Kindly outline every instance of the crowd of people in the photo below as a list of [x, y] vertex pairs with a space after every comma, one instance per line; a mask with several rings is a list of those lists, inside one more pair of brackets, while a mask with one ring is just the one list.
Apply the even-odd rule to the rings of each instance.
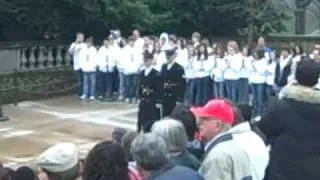
[[320, 103], [319, 80], [320, 48], [316, 44], [312, 55], [307, 55], [300, 46], [281, 47], [280, 54], [266, 46], [265, 39], [260, 37], [256, 46], [253, 50], [248, 46], [244, 46], [241, 52], [237, 41], [228, 41], [226, 50], [222, 44], [211, 44], [198, 33], [194, 33], [190, 42], [176, 36], [163, 33], [159, 39], [152, 37], [139, 38], [139, 33], [136, 29], [128, 39], [128, 46], [120, 36], [119, 31], [115, 31], [104, 41], [104, 45], [97, 51], [93, 45], [93, 39], [89, 37], [84, 45], [84, 34], [78, 33], [76, 42], [71, 45], [70, 50], [74, 58], [74, 64], [81, 86], [79, 93], [82, 100], [88, 98], [92, 100], [96, 98], [109, 101], [113, 100], [115, 90], [118, 99], [130, 103], [139, 103], [137, 132], [119, 128], [113, 130], [112, 139], [97, 144], [84, 159], [80, 159], [75, 145], [70, 143], [57, 144], [44, 152], [35, 160], [36, 168], [22, 167], [15, 171], [11, 169], [0, 166], [0, 180], [76, 180], [177, 180], [287, 180], [320, 179], [320, 173], [317, 165], [320, 165], [320, 146], [317, 142], [320, 137], [319, 127]]
[[[97, 50], [93, 43], [93, 38], [89, 37], [84, 42], [84, 33], [78, 33], [76, 41], [70, 46], [69, 52], [73, 55], [74, 65], [80, 87], [79, 94], [81, 99], [97, 99], [110, 101], [117, 100], [135, 104], [147, 99], [149, 103], [142, 108], [149, 107], [150, 101], [162, 108], [159, 113], [159, 108], [148, 109], [158, 115], [149, 119], [157, 119], [169, 115], [175, 105], [175, 101], [183, 102], [196, 107], [205, 105], [211, 98], [226, 98], [237, 104], [253, 104], [253, 115], [257, 120], [261, 119], [262, 112], [265, 103], [271, 95], [278, 94], [285, 85], [295, 81], [295, 70], [298, 62], [302, 59], [319, 59], [318, 46], [310, 56], [306, 54], [301, 46], [292, 44], [281, 48], [277, 51], [267, 46], [264, 37], [260, 37], [255, 47], [247, 45], [240, 48], [236, 41], [230, 40], [226, 45], [219, 42], [211, 42], [206, 38], [202, 38], [198, 32], [193, 33], [190, 40], [165, 33], [161, 34], [159, 38], [154, 36], [148, 36], [140, 37], [139, 30], [134, 30], [127, 40], [121, 37], [120, 30], [112, 31], [107, 39], [103, 40], [103, 45]], [[157, 100], [149, 100], [151, 94]], [[175, 99], [169, 103], [164, 99]]]

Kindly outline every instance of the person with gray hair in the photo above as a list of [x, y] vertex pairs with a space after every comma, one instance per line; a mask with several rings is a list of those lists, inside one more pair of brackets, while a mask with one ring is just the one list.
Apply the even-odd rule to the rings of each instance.
[[174, 180], [178, 179], [189, 180], [203, 180], [203, 178], [195, 171], [189, 168], [184, 167], [175, 165], [169, 162], [169, 157], [167, 156], [168, 152], [168, 148], [163, 138], [154, 134], [149, 133], [139, 135], [133, 142], [131, 149], [131, 153], [134, 160], [136, 161], [138, 169], [145, 180]]
[[170, 161], [174, 164], [183, 166], [196, 170], [200, 167], [200, 163], [195, 156], [188, 152], [186, 146], [188, 139], [185, 128], [181, 122], [171, 119], [168, 118], [157, 122], [152, 126], [151, 132], [156, 135], [161, 136], [165, 141], [168, 148], [168, 156], [170, 157]]

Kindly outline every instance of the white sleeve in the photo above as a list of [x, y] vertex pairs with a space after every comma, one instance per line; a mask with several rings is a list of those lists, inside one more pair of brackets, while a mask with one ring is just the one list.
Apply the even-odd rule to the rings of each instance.
[[69, 48], [68, 51], [72, 56], [74, 53], [75, 48], [76, 44], [74, 43], [72, 43]]

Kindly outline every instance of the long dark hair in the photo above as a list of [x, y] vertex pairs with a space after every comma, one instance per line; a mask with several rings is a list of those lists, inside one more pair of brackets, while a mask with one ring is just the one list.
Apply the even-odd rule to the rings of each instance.
[[129, 180], [127, 163], [124, 152], [120, 145], [111, 141], [105, 141], [96, 145], [89, 153], [85, 161], [83, 172], [83, 180]]
[[204, 54], [203, 52], [204, 58], [204, 60], [207, 60], [209, 55], [208, 54], [207, 45], [203, 43], [202, 43], [197, 47], [197, 51], [198, 55], [197, 53], [197, 59], [200, 60], [202, 53], [201, 55], [200, 48], [203, 47], [205, 48]]

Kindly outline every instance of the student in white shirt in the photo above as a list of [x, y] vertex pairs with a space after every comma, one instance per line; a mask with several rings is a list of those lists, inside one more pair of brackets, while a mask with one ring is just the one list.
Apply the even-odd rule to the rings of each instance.
[[188, 50], [186, 46], [187, 46], [186, 40], [183, 38], [179, 38], [177, 42], [177, 51], [176, 49], [177, 55], [176, 62], [182, 66], [184, 67], [185, 65], [188, 61]]
[[218, 99], [222, 99], [225, 98], [225, 90], [224, 73], [227, 67], [226, 61], [225, 58], [225, 51], [222, 45], [221, 44], [217, 44], [219, 45], [216, 45], [214, 61], [214, 67], [212, 71], [213, 82], [214, 90], [214, 97]]
[[238, 95], [238, 103], [241, 104], [249, 104], [249, 80], [251, 61], [252, 61], [251, 50], [248, 45], [246, 46], [244, 46], [242, 52], [242, 66], [240, 70], [239, 88]]
[[226, 85], [227, 98], [231, 100], [233, 103], [237, 103], [238, 98], [238, 94], [237, 94], [239, 86], [238, 85], [240, 77], [240, 72], [242, 65], [242, 54], [240, 53], [238, 43], [235, 41], [230, 41], [229, 40], [227, 50], [228, 48], [228, 54], [226, 57], [227, 68], [224, 74], [224, 78]]
[[156, 42], [154, 43], [153, 54], [154, 57], [152, 65], [154, 69], [160, 72], [161, 70], [162, 65], [166, 62], [166, 59], [165, 52], [161, 50], [161, 46], [159, 42]]
[[211, 55], [210, 57], [208, 54], [207, 47], [205, 44], [200, 44], [198, 47], [198, 53], [196, 58], [193, 62], [192, 64], [194, 71], [195, 81], [196, 85], [195, 98], [195, 106], [202, 106], [208, 102], [212, 97], [212, 88], [211, 79], [210, 77], [212, 69], [214, 65], [214, 62]]
[[[123, 64], [122, 60], [123, 58], [124, 48], [120, 48], [117, 44], [115, 40], [111, 37], [109, 37], [109, 39], [110, 47], [109, 45], [110, 52], [115, 60], [116, 64], [115, 70], [113, 74], [113, 81], [114, 79], [113, 87], [117, 87], [116, 88], [118, 92], [118, 101], [123, 101], [124, 99], [124, 81]], [[122, 45], [126, 47], [126, 43], [125, 39], [122, 39]]]
[[143, 48], [145, 44], [144, 39], [140, 37], [140, 31], [138, 29], [134, 29], [136, 30], [133, 30], [132, 36], [134, 40], [134, 46], [136, 50], [142, 53], [143, 53]]
[[192, 42], [189, 42], [187, 46], [188, 52], [187, 63], [182, 67], [184, 67], [185, 77], [187, 83], [186, 86], [185, 99], [186, 103], [193, 106], [194, 104], [195, 106], [195, 89], [196, 85], [195, 80], [195, 75], [194, 70], [192, 65], [196, 58], [195, 50]]
[[143, 54], [135, 48], [135, 40], [133, 37], [129, 37], [128, 44], [124, 49], [122, 63], [123, 61], [124, 84], [125, 90], [124, 88], [125, 94], [126, 102], [135, 104], [136, 102], [137, 88], [138, 82], [138, 74], [140, 69], [143, 64]]
[[95, 47], [93, 45], [93, 38], [91, 37], [86, 40], [87, 46], [82, 52], [81, 50], [80, 59], [80, 66], [83, 72], [83, 93], [81, 97], [82, 101], [83, 100], [89, 97], [91, 101], [92, 100], [95, 100], [96, 92], [96, 76], [98, 64], [97, 51]]
[[277, 59], [276, 54], [276, 52], [274, 51], [270, 53], [270, 61], [269, 59], [266, 73], [266, 84], [265, 88], [266, 92], [265, 91], [266, 98], [265, 96], [266, 101], [268, 100], [270, 96], [274, 96], [275, 95], [274, 88], [275, 71]]
[[83, 74], [81, 68], [79, 64], [79, 56], [82, 50], [83, 50], [86, 48], [86, 44], [84, 42], [84, 34], [80, 32], [76, 34], [76, 41], [71, 44], [68, 51], [72, 56], [73, 60], [73, 68], [77, 78], [78, 90], [78, 95], [80, 96], [82, 95], [83, 79]]
[[257, 120], [260, 119], [262, 114], [265, 100], [265, 94], [264, 96], [265, 91], [266, 73], [268, 65], [268, 63], [266, 59], [264, 54], [264, 50], [262, 48], [256, 50], [254, 57], [251, 64], [251, 71], [249, 81], [251, 85], [253, 97], [253, 103], [252, 101], [253, 111], [253, 115]]
[[115, 57], [112, 54], [111, 50], [113, 49], [109, 47], [109, 40], [105, 38], [103, 46], [99, 48], [98, 55], [99, 64], [98, 66], [99, 72], [97, 85], [99, 85], [97, 90], [98, 96], [100, 99], [105, 98], [105, 100], [111, 100], [114, 80], [113, 76], [114, 68], [115, 70], [116, 61]]

